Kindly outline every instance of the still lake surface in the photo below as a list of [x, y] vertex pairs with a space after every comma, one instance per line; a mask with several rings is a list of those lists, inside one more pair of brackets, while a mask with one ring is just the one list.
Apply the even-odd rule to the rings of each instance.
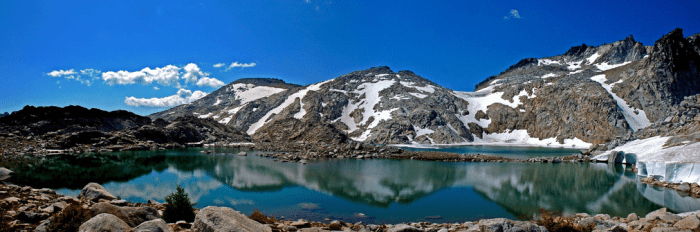
[[[572, 213], [584, 212], [591, 214], [604, 213], [613, 216], [625, 216], [633, 212], [642, 215], [665, 206], [675, 212], [700, 210], [700, 200], [682, 196], [672, 190], [647, 186], [638, 182], [635, 174], [621, 166], [610, 166], [606, 164], [538, 163], [470, 163], [403, 160], [356, 160], [352, 159], [311, 161], [307, 164], [276, 162], [272, 159], [255, 156], [250, 150], [246, 157], [237, 156], [239, 149], [215, 149], [216, 154], [201, 154], [199, 149], [190, 149], [158, 151], [118, 152], [85, 156], [59, 156], [50, 158], [41, 164], [18, 170], [9, 182], [41, 188], [51, 188], [64, 195], [77, 196], [81, 188], [89, 182], [98, 182], [114, 195], [133, 202], [146, 202], [149, 198], [162, 202], [165, 196], [173, 192], [177, 184], [182, 184], [197, 208], [215, 205], [231, 207], [246, 214], [258, 209], [266, 214], [291, 220], [301, 218], [318, 221], [328, 218], [349, 222], [380, 223], [394, 223], [416, 221], [447, 222], [469, 221], [487, 218], [529, 219], [541, 209]], [[532, 157], [558, 155], [562, 149], [524, 148], [517, 148]], [[497, 148], [480, 146], [489, 149]]]

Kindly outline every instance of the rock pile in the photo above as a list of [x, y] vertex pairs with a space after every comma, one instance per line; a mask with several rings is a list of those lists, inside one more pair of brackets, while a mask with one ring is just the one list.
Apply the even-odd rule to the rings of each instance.
[[[251, 219], [233, 209], [225, 207], [208, 207], [196, 211], [195, 221], [188, 222], [167, 223], [161, 219], [164, 205], [150, 200], [148, 204], [138, 203], [129, 203], [117, 200], [110, 200], [112, 195], [98, 184], [90, 183], [83, 188], [79, 198], [59, 195], [48, 189], [36, 189], [4, 184], [0, 185], [0, 205], [4, 210], [0, 212], [0, 226], [5, 225], [13, 231], [46, 231], [56, 216], [69, 205], [76, 204], [91, 211], [94, 216], [80, 225], [80, 231], [248, 231], [312, 232], [329, 231], [359, 231], [407, 232], [411, 231], [438, 232], [457, 231], [480, 232], [514, 231], [531, 232], [545, 232], [549, 230], [544, 226], [565, 225], [599, 231], [697, 231], [700, 227], [700, 220], [697, 213], [673, 214], [663, 208], [640, 217], [633, 213], [625, 218], [616, 217], [612, 218], [608, 215], [601, 214], [593, 216], [583, 213], [570, 216], [555, 217], [550, 224], [537, 225], [543, 221], [532, 222], [507, 220], [500, 218], [458, 223], [441, 223], [419, 222], [391, 225], [387, 224], [381, 225], [343, 222], [338, 220], [325, 222], [310, 222], [302, 219], [291, 221], [268, 219], [262, 223]], [[684, 187], [698, 188], [693, 185]]]

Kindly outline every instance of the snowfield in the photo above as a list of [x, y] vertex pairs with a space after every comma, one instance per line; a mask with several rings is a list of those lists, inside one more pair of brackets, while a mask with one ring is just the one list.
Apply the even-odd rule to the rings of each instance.
[[622, 151], [626, 153], [633, 153], [637, 155], [638, 163], [638, 175], [643, 176], [654, 176], [660, 180], [673, 183], [690, 182], [700, 183], [700, 151], [700, 143], [664, 148], [663, 146], [670, 137], [663, 137], [658, 136], [645, 139], [631, 141], [610, 151], [607, 151], [595, 157], [596, 160], [606, 160], [612, 151]]
[[651, 125], [651, 123], [643, 110], [630, 107], [625, 100], [619, 97], [614, 93], [612, 91], [612, 87], [616, 84], [622, 81], [610, 84], [605, 83], [606, 79], [605, 74], [602, 74], [591, 77], [591, 80], [595, 81], [601, 84], [606, 90], [616, 101], [619, 108], [622, 109], [624, 117], [632, 130], [637, 131], [637, 130]]

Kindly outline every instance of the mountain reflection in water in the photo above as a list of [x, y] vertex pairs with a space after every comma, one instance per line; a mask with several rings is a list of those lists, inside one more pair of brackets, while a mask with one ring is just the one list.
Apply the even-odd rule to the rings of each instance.
[[18, 171], [9, 181], [17, 184], [53, 188], [64, 194], [75, 195], [88, 182], [98, 182], [116, 196], [129, 200], [142, 202], [151, 199], [163, 201], [163, 197], [172, 192], [178, 183], [182, 183], [198, 208], [214, 205], [229, 206], [248, 214], [257, 209], [272, 215], [317, 220], [327, 218], [380, 223], [394, 223], [406, 221], [426, 221], [425, 217], [441, 216], [433, 222], [461, 221], [495, 217], [518, 218], [530, 218], [542, 208], [552, 211], [574, 213], [585, 212], [591, 214], [603, 213], [622, 217], [633, 212], [642, 215], [661, 207], [667, 207], [673, 211], [680, 212], [700, 209], [700, 201], [669, 191], [638, 184], [635, 174], [625, 170], [622, 166], [610, 166], [603, 164], [478, 163], [462, 163], [403, 160], [335, 160], [313, 161], [306, 165], [294, 163], [283, 163], [251, 155], [243, 157], [232, 155], [240, 151], [236, 149], [221, 149], [219, 154], [200, 154], [198, 148], [188, 150], [123, 152], [85, 156], [63, 156], [51, 158], [41, 164]]

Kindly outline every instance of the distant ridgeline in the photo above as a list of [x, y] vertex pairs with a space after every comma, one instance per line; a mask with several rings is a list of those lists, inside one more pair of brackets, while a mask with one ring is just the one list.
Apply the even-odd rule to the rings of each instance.
[[676, 29], [661, 38], [652, 46], [645, 46], [630, 36], [619, 41], [598, 46], [581, 45], [572, 48], [559, 56], [524, 59], [497, 75], [488, 78], [477, 85], [475, 93], [450, 90], [408, 71], [393, 72], [389, 67], [379, 67], [354, 72], [326, 81], [307, 86], [289, 84], [277, 79], [240, 79], [194, 102], [150, 115], [151, 119], [160, 118], [171, 120], [185, 115], [212, 119], [247, 133], [255, 139], [265, 141], [325, 141], [329, 142], [346, 137], [353, 140], [379, 144], [433, 144], [488, 143], [492, 142], [558, 146], [610, 149], [635, 138], [634, 132], [665, 121], [673, 121], [674, 112], [682, 111], [681, 103], [686, 97], [700, 94], [700, 79], [698, 73], [700, 62], [700, 49], [699, 34], [684, 38], [681, 29]]

